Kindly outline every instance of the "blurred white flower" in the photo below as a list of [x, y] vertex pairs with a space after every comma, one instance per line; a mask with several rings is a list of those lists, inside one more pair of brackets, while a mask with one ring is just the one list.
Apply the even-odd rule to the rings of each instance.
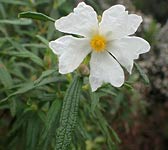
[[87, 55], [91, 52], [90, 69], [90, 73], [89, 80], [91, 85], [92, 91], [96, 91], [103, 83], [110, 83], [116, 87], [120, 87], [124, 82], [124, 73], [121, 65], [126, 68], [129, 73], [131, 73], [133, 66], [133, 60], [138, 58], [140, 54], [148, 52], [150, 50], [150, 46], [148, 42], [141, 38], [134, 36], [129, 36], [135, 33], [142, 21], [142, 17], [135, 14], [128, 14], [128, 11], [125, 11], [125, 7], [122, 5], [115, 5], [108, 9], [103, 12], [101, 21], [99, 21], [96, 13], [92, 7], [82, 2], [73, 10], [75, 11], [69, 14], [69, 15], [56, 20], [55, 25], [56, 29], [62, 32], [77, 35], [78, 35], [82, 38], [78, 38], [71, 35], [67, 35], [50, 42], [49, 46], [53, 51], [59, 58], [59, 72], [62, 74], [73, 72], [82, 62]]

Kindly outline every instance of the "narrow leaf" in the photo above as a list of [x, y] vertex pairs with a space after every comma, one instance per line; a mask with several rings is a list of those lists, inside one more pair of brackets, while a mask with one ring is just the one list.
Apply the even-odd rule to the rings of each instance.
[[19, 25], [30, 25], [32, 22], [32, 20], [28, 19], [17, 19], [13, 20], [3, 19], [4, 20], [0, 20], [0, 24], [6, 24]]
[[0, 82], [3, 82], [1, 83], [5, 86], [4, 87], [8, 88], [12, 86], [13, 83], [11, 82], [13, 82], [11, 77], [4, 64], [0, 61]]
[[[45, 122], [45, 127], [43, 131], [42, 130], [42, 134], [40, 140], [40, 144], [49, 145], [47, 144], [51, 143], [51, 140], [53, 136], [54, 133], [55, 135], [55, 129], [57, 125], [54, 124], [57, 124], [57, 121], [59, 117], [60, 107], [61, 109], [61, 102], [59, 100], [55, 100], [52, 104], [47, 114], [47, 116]], [[45, 149], [47, 149], [46, 147]]]
[[0, 2], [7, 3], [8, 4], [19, 5], [28, 6], [30, 4], [28, 3], [23, 1], [15, 0], [0, 0]]
[[118, 143], [120, 141], [117, 135], [118, 134], [115, 134], [111, 129], [111, 133], [110, 134], [109, 127], [109, 126], [106, 120], [100, 111], [100, 110], [97, 109], [95, 112], [95, 116], [97, 120], [96, 123], [98, 126], [99, 128], [100, 126], [101, 131], [106, 138], [107, 140], [107, 144], [109, 148], [110, 149], [114, 149], [115, 145], [116, 147], [116, 143]]
[[58, 116], [58, 112], [59, 114], [61, 104], [59, 100], [57, 100], [53, 102], [51, 106], [47, 115], [46, 126], [46, 130], [44, 131], [48, 131], [44, 133], [47, 134], [49, 130], [49, 128], [50, 130], [53, 122], [54, 124], [57, 114]]
[[9, 102], [10, 107], [10, 111], [12, 116], [15, 116], [16, 115], [17, 107], [16, 101], [17, 100], [13, 99]]
[[35, 84], [39, 83], [42, 79], [54, 73], [56, 70], [52, 69], [51, 70], [47, 70], [41, 73], [43, 74], [35, 81], [34, 82]]
[[70, 144], [73, 133], [74, 132], [77, 121], [78, 104], [79, 102], [81, 88], [82, 84], [81, 85], [80, 77], [78, 76], [74, 78], [74, 79], [70, 85], [68, 89], [64, 98], [63, 105], [60, 118], [60, 122], [59, 127], [57, 131], [56, 144], [55, 150], [67, 150]]
[[56, 0], [55, 5], [56, 8], [60, 7], [61, 5], [67, 1], [68, 0]]
[[[2, 103], [6, 101], [10, 98], [16, 95], [22, 94], [34, 89], [35, 88], [51, 83], [55, 82], [54, 83], [58, 82], [65, 81], [65, 79], [61, 77], [47, 77], [49, 78], [45, 78], [39, 82], [39, 79], [35, 80], [37, 81], [25, 83], [20, 86], [18, 87], [20, 87], [16, 92], [12, 93], [5, 98], [0, 101], [0, 103]], [[39, 83], [36, 82], [38, 81]]]
[[96, 107], [97, 107], [97, 106], [99, 102], [99, 96], [94, 92], [89, 93], [91, 94], [91, 111], [94, 112]]
[[33, 89], [34, 87], [34, 83], [32, 82], [27, 83], [23, 84], [21, 88], [20, 88], [15, 92], [11, 94], [7, 97], [4, 99], [0, 101], [0, 103], [2, 103], [6, 101], [13, 96], [20, 94], [22, 94], [28, 91]]
[[143, 79], [145, 84], [149, 84], [150, 82], [148, 77], [138, 64], [135, 62], [134, 63], [136, 68], [142, 78]]
[[37, 38], [47, 46], [48, 46], [49, 42], [43, 37], [39, 35], [36, 35]]
[[41, 121], [37, 117], [32, 115], [32, 117], [28, 120], [27, 125], [26, 141], [26, 150], [35, 150], [37, 146], [39, 136], [40, 130]]
[[10, 51], [10, 53], [6, 53], [6, 55], [11, 55], [24, 58], [29, 58], [30, 59], [35, 63], [41, 66], [42, 68], [44, 66], [43, 63], [42, 59], [33, 53], [29, 51], [20, 44], [19, 44], [11, 39], [9, 37], [8, 40], [12, 45], [12, 46], [18, 50], [19, 50], [19, 52], [17, 51]]
[[18, 17], [21, 18], [29, 18], [37, 20], [47, 21], [51, 21], [54, 22], [56, 21], [52, 18], [44, 14], [36, 12], [23, 12], [19, 14]]
[[14, 56], [24, 58], [28, 58], [32, 60], [30, 61], [32, 61], [38, 65], [42, 67], [44, 66], [43, 63], [42, 59], [33, 53], [27, 50], [23, 49], [24, 50], [17, 52], [19, 51], [10, 51], [10, 53], [7, 53], [7, 52], [3, 54]]

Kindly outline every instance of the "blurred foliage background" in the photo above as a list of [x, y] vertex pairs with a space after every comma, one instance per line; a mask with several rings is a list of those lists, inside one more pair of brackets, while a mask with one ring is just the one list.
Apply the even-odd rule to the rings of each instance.
[[[60, 112], [63, 98], [67, 88], [75, 73], [66, 75], [59, 75], [57, 65], [58, 61], [56, 56], [52, 53], [48, 46], [48, 41], [58, 38], [63, 34], [56, 31], [53, 23], [27, 19], [18, 19], [18, 14], [22, 12], [29, 11], [41, 12], [55, 19], [59, 18], [70, 13], [80, 0], [0, 0], [0, 150], [50, 150], [54, 149], [55, 139], [55, 133], [59, 123]], [[148, 76], [150, 81], [149, 85], [144, 73], [139, 73], [138, 68], [134, 67], [133, 73], [130, 77], [126, 72], [127, 79], [125, 84], [120, 88], [115, 88], [108, 84], [100, 88], [96, 93], [91, 93], [87, 77], [84, 78], [84, 83], [80, 100], [78, 123], [72, 139], [71, 149], [76, 150], [151, 150], [166, 150], [168, 141], [168, 43], [168, 1], [166, 0], [131, 0], [85, 0], [85, 2], [93, 7], [100, 14], [106, 9], [115, 4], [124, 4], [130, 12], [134, 12], [143, 16], [144, 21], [136, 34], [146, 39], [151, 45], [151, 51], [147, 54], [142, 55], [137, 62]]]

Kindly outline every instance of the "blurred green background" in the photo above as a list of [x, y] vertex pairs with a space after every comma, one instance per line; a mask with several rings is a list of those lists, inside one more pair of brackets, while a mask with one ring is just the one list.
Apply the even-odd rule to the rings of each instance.
[[[58, 125], [59, 115], [63, 98], [66, 90], [75, 73], [71, 75], [59, 75], [57, 65], [58, 61], [56, 56], [52, 53], [48, 46], [48, 42], [62, 36], [62, 33], [56, 31], [53, 23], [27, 19], [18, 19], [18, 14], [22, 12], [29, 11], [41, 12], [55, 19], [57, 19], [70, 13], [73, 9], [81, 0], [0, 0], [0, 102], [0, 150], [50, 150], [54, 149], [55, 135], [55, 131]], [[143, 78], [143, 74], [139, 74], [138, 70], [134, 67], [133, 73], [130, 77], [126, 72], [126, 83], [120, 88], [114, 88], [108, 84], [103, 86], [96, 93], [91, 93], [88, 83], [88, 78], [84, 78], [84, 84], [81, 97], [78, 124], [71, 145], [71, 149], [76, 150], [111, 150], [115, 149], [122, 150], [167, 150], [168, 144], [168, 61], [168, 0], [93, 0], [85, 0], [86, 3], [90, 5], [101, 15], [104, 10], [115, 4], [124, 4], [129, 12], [140, 14], [144, 20], [137, 32], [136, 35], [145, 38], [151, 45], [151, 51], [143, 55], [136, 61], [149, 78], [150, 84]]]

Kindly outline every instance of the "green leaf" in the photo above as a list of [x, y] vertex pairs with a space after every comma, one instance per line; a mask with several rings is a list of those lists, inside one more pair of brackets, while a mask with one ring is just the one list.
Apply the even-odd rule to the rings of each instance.
[[12, 116], [15, 116], [16, 115], [17, 107], [16, 101], [17, 100], [13, 99], [9, 102], [10, 107], [10, 111]]
[[4, 64], [0, 61], [0, 82], [2, 82], [2, 83], [6, 89], [7, 88], [8, 88], [12, 86], [13, 82], [11, 77]]
[[111, 89], [111, 85], [110, 87], [108, 86], [109, 87], [100, 89], [100, 91], [106, 94], [109, 94], [113, 96], [117, 96], [117, 94]]
[[25, 58], [28, 58], [32, 60], [32, 61], [38, 65], [40, 65], [42, 68], [44, 65], [42, 59], [33, 53], [29, 51], [20, 44], [19, 44], [11, 39], [9, 38], [7, 38], [8, 40], [12, 45], [12, 46], [18, 50], [19, 50], [19, 52], [17, 51], [10, 51], [10, 53], [8, 53], [8, 52], [4, 54], [9, 55]]
[[[29, 83], [20, 84], [22, 85], [18, 87], [20, 87], [16, 92], [12, 93], [7, 97], [0, 101], [0, 103], [2, 103], [6, 101], [10, 98], [16, 95], [22, 94], [27, 92], [36, 88], [47, 84], [55, 82], [53, 83], [55, 83], [59, 81], [60, 83], [60, 81], [64, 81], [66, 80], [62, 77], [54, 77], [56, 76], [52, 77], [47, 77], [46, 79], [46, 76], [48, 76], [52, 74], [54, 72], [50, 70], [50, 71], [47, 72], [46, 70], [47, 73], [45, 73], [42, 75], [41, 76], [41, 77], [33, 82], [27, 82]], [[45, 77], [42, 81], [42, 76]]]
[[37, 84], [43, 79], [46, 77], [47, 77], [57, 71], [53, 69], [49, 70], [47, 70], [43, 72], [42, 73], [42, 74], [38, 79], [33, 82], [36, 84]]
[[57, 100], [53, 102], [49, 110], [47, 115], [47, 119], [45, 123], [46, 128], [44, 133], [45, 133], [46, 136], [49, 130], [50, 128], [51, 130], [52, 123], [54, 123], [56, 118], [59, 113], [61, 105], [60, 101], [58, 100]]
[[103, 134], [106, 138], [108, 147], [113, 150], [116, 146], [116, 143], [119, 143], [120, 141], [119, 137], [117, 135], [114, 131], [114, 130], [111, 129], [111, 127], [109, 127], [107, 120], [106, 120], [100, 111], [101, 110], [96, 109], [95, 113], [96, 123], [101, 130]]
[[40, 119], [36, 117], [38, 116], [32, 115], [31, 117], [27, 122], [27, 128], [26, 139], [27, 137], [26, 144], [26, 150], [36, 150], [39, 136], [40, 130], [40, 126], [42, 122], [39, 120]]
[[16, 51], [10, 51], [10, 53], [7, 53], [7, 52], [3, 54], [19, 57], [24, 58], [28, 58], [38, 65], [42, 67], [44, 66], [43, 63], [42, 59], [33, 53], [27, 50], [23, 49], [21, 49], [23, 50], [18, 52]]
[[51, 144], [51, 140], [54, 134], [55, 134], [55, 130], [58, 123], [59, 114], [61, 107], [61, 101], [57, 100], [56, 100], [52, 103], [51, 107], [50, 107], [48, 112], [47, 115], [45, 122], [45, 127], [43, 131], [42, 130], [42, 134], [40, 140], [40, 145], [42, 145], [42, 143], [45, 147], [44, 149], [46, 150], [47, 148], [47, 144], [48, 146], [50, 142]]
[[33, 82], [29, 82], [24, 84], [23, 85], [23, 86], [17, 90], [17, 91], [10, 95], [12, 96], [25, 93], [26, 92], [34, 88], [34, 83]]
[[6, 18], [6, 14], [4, 6], [0, 3], [0, 11], [3, 18]]
[[57, 8], [61, 6], [61, 5], [67, 1], [68, 0], [56, 0], [55, 3], [55, 7]]
[[33, 4], [36, 6], [44, 4], [49, 5], [50, 3], [50, 1], [46, 0], [39, 0], [41, 1], [37, 1]]
[[[42, 49], [42, 48], [46, 48], [46, 45], [42, 44], [37, 43], [39, 44], [33, 43], [29, 44], [31, 43], [26, 43], [21, 45], [26, 48], [27, 47], [33, 48], [31, 47]], [[47, 44], [47, 46], [48, 46], [48, 45]]]
[[138, 64], [135, 62], [134, 63], [136, 68], [142, 78], [143, 79], [145, 84], [149, 84], [150, 82], [148, 77]]
[[0, 2], [6, 3], [9, 4], [19, 5], [28, 6], [29, 4], [29, 3], [21, 1], [15, 0], [0, 0]]
[[0, 20], [0, 24], [6, 24], [19, 25], [30, 25], [32, 22], [32, 20], [28, 19], [17, 19], [13, 20], [3, 19], [4, 20]]
[[13, 128], [9, 131], [9, 135], [11, 135], [15, 133], [20, 127], [21, 129], [21, 127], [27, 120], [29, 114], [25, 112], [24, 112], [20, 114], [19, 113], [19, 117], [18, 115], [13, 125]]
[[130, 82], [125, 82], [124, 85], [128, 90], [133, 90], [134, 89], [131, 84], [128, 83]]
[[78, 76], [74, 78], [74, 79], [70, 85], [67, 91], [63, 101], [63, 104], [60, 118], [59, 127], [57, 130], [56, 143], [56, 145], [55, 150], [67, 150], [70, 144], [72, 137], [73, 134], [77, 123], [77, 117], [79, 102], [81, 88], [82, 86], [81, 81], [79, 76]]
[[26, 50], [22, 45], [17, 42], [16, 42], [11, 38], [7, 37], [7, 39], [11, 44], [13, 47], [20, 51], [25, 50]]
[[56, 22], [54, 21], [56, 20], [44, 14], [36, 12], [23, 12], [19, 14], [18, 17], [21, 18], [29, 18], [37, 20], [48, 21]]
[[92, 92], [90, 93], [91, 95], [91, 111], [94, 112], [96, 107], [97, 107], [97, 106], [99, 102], [99, 96], [95, 93], [97, 92]]
[[39, 35], [36, 35], [37, 38], [47, 46], [49, 45], [49, 42], [43, 37]]
[[67, 81], [62, 77], [58, 77], [54, 76], [52, 77], [48, 77], [43, 79], [42, 81], [35, 85], [37, 87], [45, 85], [51, 83], [62, 82]]
[[4, 99], [0, 101], [0, 103], [2, 103], [6, 101], [13, 96], [24, 93], [34, 88], [34, 83], [32, 82], [27, 83], [23, 84], [21, 88], [20, 88], [15, 92], [11, 94], [7, 97]]

